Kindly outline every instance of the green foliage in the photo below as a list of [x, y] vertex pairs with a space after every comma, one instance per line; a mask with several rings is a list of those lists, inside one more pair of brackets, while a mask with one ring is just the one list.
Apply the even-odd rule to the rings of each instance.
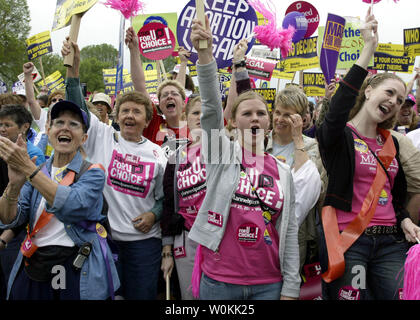
[[12, 83], [18, 80], [17, 75], [23, 72], [22, 65], [27, 60], [26, 47], [25, 41], [28, 37], [30, 29], [29, 21], [30, 22], [29, 10], [26, 0], [0, 0], [0, 78], [7, 83], [7, 84], [10, 89]]

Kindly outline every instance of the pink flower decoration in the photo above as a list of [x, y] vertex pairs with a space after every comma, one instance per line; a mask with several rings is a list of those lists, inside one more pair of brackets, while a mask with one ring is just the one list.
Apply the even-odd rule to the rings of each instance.
[[139, 11], [143, 12], [145, 8], [145, 4], [141, 1], [137, 0], [108, 0], [104, 3], [104, 5], [120, 11], [126, 19], [136, 16]]
[[[372, 1], [370, 0], [361, 0], [366, 3], [371, 4]], [[373, 0], [373, 4], [375, 4], [381, 1], [382, 0]], [[395, 4], [396, 3], [400, 0], [394, 0]]]
[[255, 26], [253, 31], [257, 40], [263, 44], [267, 46], [272, 50], [275, 48], [280, 48], [281, 54], [284, 59], [292, 47], [292, 38], [295, 31], [294, 27], [290, 26], [286, 29], [277, 26], [276, 19], [276, 13], [274, 9], [271, 0], [269, 6], [265, 6], [260, 0], [248, 0], [248, 3], [257, 11], [262, 14], [267, 21], [266, 25]]

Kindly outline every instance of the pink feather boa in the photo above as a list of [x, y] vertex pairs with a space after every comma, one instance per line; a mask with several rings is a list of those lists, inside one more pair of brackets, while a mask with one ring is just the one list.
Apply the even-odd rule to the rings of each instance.
[[403, 298], [405, 300], [420, 300], [420, 272], [419, 274], [420, 266], [420, 244], [416, 244], [409, 249], [405, 263], [404, 268], [404, 275]]
[[[372, 1], [370, 0], [361, 0], [366, 3], [371, 4]], [[382, 0], [373, 0], [373, 4], [375, 4], [381, 1]], [[400, 0], [394, 0], [395, 4], [396, 3]]]
[[248, 0], [249, 5], [257, 11], [262, 14], [267, 21], [266, 25], [256, 26], [253, 31], [258, 41], [267, 46], [272, 50], [275, 48], [280, 48], [281, 54], [284, 59], [292, 47], [292, 38], [295, 31], [294, 27], [290, 26], [286, 29], [277, 26], [276, 20], [277, 20], [275, 9], [273, 9], [273, 5], [271, 0], [267, 7], [259, 0]]
[[139, 11], [143, 12], [145, 7], [145, 5], [142, 1], [136, 0], [108, 0], [104, 3], [104, 5], [120, 11], [126, 19], [136, 16]]
[[199, 244], [197, 247], [195, 256], [194, 265], [193, 269], [191, 282], [192, 290], [193, 297], [197, 299], [199, 298], [200, 286], [201, 277], [202, 273], [202, 269], [201, 267], [203, 258], [202, 253], [202, 246]]

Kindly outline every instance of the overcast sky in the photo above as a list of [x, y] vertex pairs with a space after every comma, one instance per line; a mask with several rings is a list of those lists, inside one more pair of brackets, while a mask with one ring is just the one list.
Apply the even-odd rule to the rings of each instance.
[[[379, 23], [379, 42], [390, 42], [394, 44], [403, 44], [403, 29], [420, 27], [420, 0], [401, 0], [396, 3], [392, 0], [383, 0], [374, 6], [374, 13]], [[81, 48], [88, 45], [107, 43], [118, 49], [118, 32], [120, 16], [120, 12], [106, 7], [101, 3], [105, 0], [99, 0], [82, 18], [78, 42]], [[342, 16], [359, 16], [364, 18], [369, 5], [360, 0], [307, 0], [318, 10], [320, 17], [320, 25], [325, 25], [328, 13], [332, 13]], [[30, 11], [31, 21], [31, 27], [30, 36], [51, 29], [57, 0], [27, 0]], [[151, 14], [173, 12], [180, 14], [185, 5], [190, 1], [187, 0], [145, 0], [146, 7], [145, 14]], [[69, 34], [70, 26], [51, 33], [53, 48], [54, 52], [59, 53], [63, 39]], [[295, 1], [292, 0], [271, 0], [276, 4], [278, 19], [283, 19], [287, 7]], [[128, 57], [128, 48], [124, 54]], [[127, 20], [126, 27], [130, 24]]]

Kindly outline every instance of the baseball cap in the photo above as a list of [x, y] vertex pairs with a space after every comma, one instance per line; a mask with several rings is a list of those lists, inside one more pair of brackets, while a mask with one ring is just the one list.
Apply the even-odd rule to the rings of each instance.
[[412, 106], [416, 104], [416, 100], [412, 94], [408, 94], [408, 95], [405, 100], [406, 102], [410, 102]]
[[78, 106], [74, 103], [70, 101], [66, 100], [62, 100], [62, 101], [57, 102], [52, 108], [50, 112], [51, 120], [53, 120], [57, 118], [61, 112], [62, 112], [67, 110], [79, 115], [83, 121], [84, 125], [85, 124], [86, 128], [89, 128], [89, 123], [86, 112], [84, 111]]
[[98, 102], [102, 102], [106, 104], [109, 108], [109, 111], [112, 111], [111, 106], [111, 99], [107, 94], [103, 93], [96, 93], [93, 98], [92, 101], [92, 103]]

